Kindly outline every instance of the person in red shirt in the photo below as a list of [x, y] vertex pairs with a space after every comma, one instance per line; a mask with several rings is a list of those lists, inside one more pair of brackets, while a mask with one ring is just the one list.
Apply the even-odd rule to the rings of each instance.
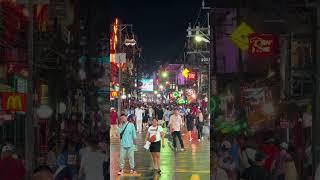
[[275, 141], [274, 139], [270, 139], [266, 141], [264, 145], [263, 144], [261, 149], [264, 154], [266, 154], [267, 157], [266, 158], [264, 167], [270, 172], [273, 170], [275, 163], [277, 157], [280, 152], [279, 146], [275, 145]]
[[194, 105], [191, 110], [191, 114], [195, 116], [198, 116], [199, 110], [197, 105]]
[[22, 161], [13, 157], [13, 150], [14, 150], [13, 146], [9, 145], [7, 145], [2, 148], [2, 150], [0, 162], [0, 179], [3, 180], [23, 180], [25, 176], [26, 172], [25, 168]]
[[110, 127], [111, 125], [110, 134], [110, 138], [118, 137], [117, 130], [118, 115], [116, 110], [114, 109], [116, 108], [111, 108], [110, 117]]

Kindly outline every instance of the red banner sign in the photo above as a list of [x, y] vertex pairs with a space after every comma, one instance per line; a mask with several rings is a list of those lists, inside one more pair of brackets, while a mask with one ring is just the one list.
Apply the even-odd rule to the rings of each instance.
[[20, 112], [26, 112], [26, 94], [20, 93], [2, 93], [2, 109], [3, 111]]
[[188, 79], [193, 80], [194, 80], [198, 77], [197, 76], [196, 72], [189, 72], [188, 75]]
[[249, 35], [249, 48], [248, 50], [250, 55], [254, 56], [263, 57], [267, 57], [273, 55], [275, 50], [275, 37], [271, 34], [263, 34], [253, 33]]

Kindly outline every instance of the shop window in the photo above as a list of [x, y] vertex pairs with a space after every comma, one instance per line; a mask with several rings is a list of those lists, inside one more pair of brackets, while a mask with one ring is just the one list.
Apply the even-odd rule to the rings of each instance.
[[291, 47], [291, 64], [292, 68], [306, 68], [312, 66], [312, 53], [311, 42], [310, 40], [306, 40], [302, 39], [300, 40], [293, 40]]

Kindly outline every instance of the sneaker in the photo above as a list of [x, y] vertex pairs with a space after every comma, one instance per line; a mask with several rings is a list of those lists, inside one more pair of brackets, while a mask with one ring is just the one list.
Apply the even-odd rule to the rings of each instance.
[[118, 175], [123, 175], [123, 173], [124, 173], [122, 169], [118, 172]]
[[130, 174], [136, 174], [137, 172], [135, 170], [131, 169], [130, 172]]
[[181, 151], [184, 151], [184, 148], [181, 148]]
[[201, 140], [202, 139], [198, 139], [199, 143]]

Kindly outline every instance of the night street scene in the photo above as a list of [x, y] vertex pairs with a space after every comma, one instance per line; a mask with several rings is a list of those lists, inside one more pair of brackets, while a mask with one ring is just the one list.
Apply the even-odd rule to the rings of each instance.
[[320, 180], [320, 64], [317, 60], [320, 56], [320, 0], [159, 0], [0, 0], [0, 180], [242, 180]]

